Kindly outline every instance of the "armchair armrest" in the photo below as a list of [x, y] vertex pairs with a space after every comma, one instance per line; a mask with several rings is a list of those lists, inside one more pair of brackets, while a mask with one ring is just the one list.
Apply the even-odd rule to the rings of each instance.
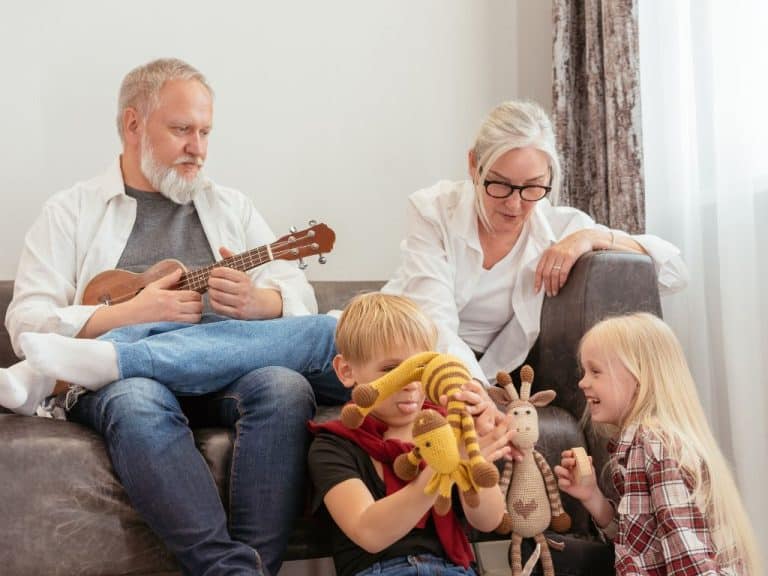
[[552, 387], [558, 394], [553, 404], [563, 407], [578, 418], [584, 410], [584, 399], [577, 386], [580, 376], [577, 354], [578, 345], [585, 332], [597, 322], [607, 317], [640, 311], [648, 312], [661, 316], [661, 308], [654, 265], [649, 256], [625, 252], [602, 251], [587, 253], [579, 259], [573, 268], [568, 281], [556, 297], [546, 298], [542, 309], [540, 335], [535, 346], [537, 361], [535, 382], [547, 387]]

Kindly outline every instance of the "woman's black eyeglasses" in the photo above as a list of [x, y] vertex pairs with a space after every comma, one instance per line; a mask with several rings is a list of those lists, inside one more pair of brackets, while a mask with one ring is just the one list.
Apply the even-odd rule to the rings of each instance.
[[530, 202], [538, 201], [545, 197], [551, 190], [551, 186], [539, 185], [525, 185], [521, 186], [502, 181], [484, 180], [484, 187], [487, 194], [493, 198], [502, 199], [506, 198], [518, 191], [522, 200]]

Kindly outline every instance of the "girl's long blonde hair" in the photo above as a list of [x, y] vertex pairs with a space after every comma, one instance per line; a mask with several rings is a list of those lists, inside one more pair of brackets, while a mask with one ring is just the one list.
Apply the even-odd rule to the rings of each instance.
[[753, 532], [730, 469], [707, 423], [693, 379], [680, 344], [669, 326], [655, 316], [644, 312], [606, 319], [592, 327], [582, 339], [582, 344], [588, 339], [607, 354], [618, 360], [638, 382], [637, 393], [620, 426], [621, 430], [632, 424], [640, 425], [663, 440], [667, 449], [692, 481], [692, 500], [700, 506], [710, 528], [720, 568], [732, 566], [739, 572], [741, 562], [749, 575], [760, 575], [760, 560]]

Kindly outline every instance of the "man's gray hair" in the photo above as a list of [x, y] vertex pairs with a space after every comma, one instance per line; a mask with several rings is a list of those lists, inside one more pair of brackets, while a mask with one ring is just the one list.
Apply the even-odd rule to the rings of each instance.
[[122, 141], [124, 141], [123, 122], [123, 114], [127, 108], [135, 108], [141, 117], [146, 119], [158, 103], [160, 92], [165, 83], [171, 80], [195, 80], [201, 83], [208, 91], [213, 99], [214, 93], [203, 74], [187, 63], [181, 60], [172, 58], [164, 58], [151, 61], [130, 71], [124, 78], [119, 92], [117, 122], [118, 132]]

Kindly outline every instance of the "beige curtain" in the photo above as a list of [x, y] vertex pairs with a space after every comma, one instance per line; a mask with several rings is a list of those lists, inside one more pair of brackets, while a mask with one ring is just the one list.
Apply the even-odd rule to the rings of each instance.
[[553, 118], [563, 160], [564, 176], [561, 203], [576, 207], [588, 213], [598, 222], [633, 233], [644, 232], [645, 225], [637, 12], [637, 0], [553, 0], [554, 38]]

